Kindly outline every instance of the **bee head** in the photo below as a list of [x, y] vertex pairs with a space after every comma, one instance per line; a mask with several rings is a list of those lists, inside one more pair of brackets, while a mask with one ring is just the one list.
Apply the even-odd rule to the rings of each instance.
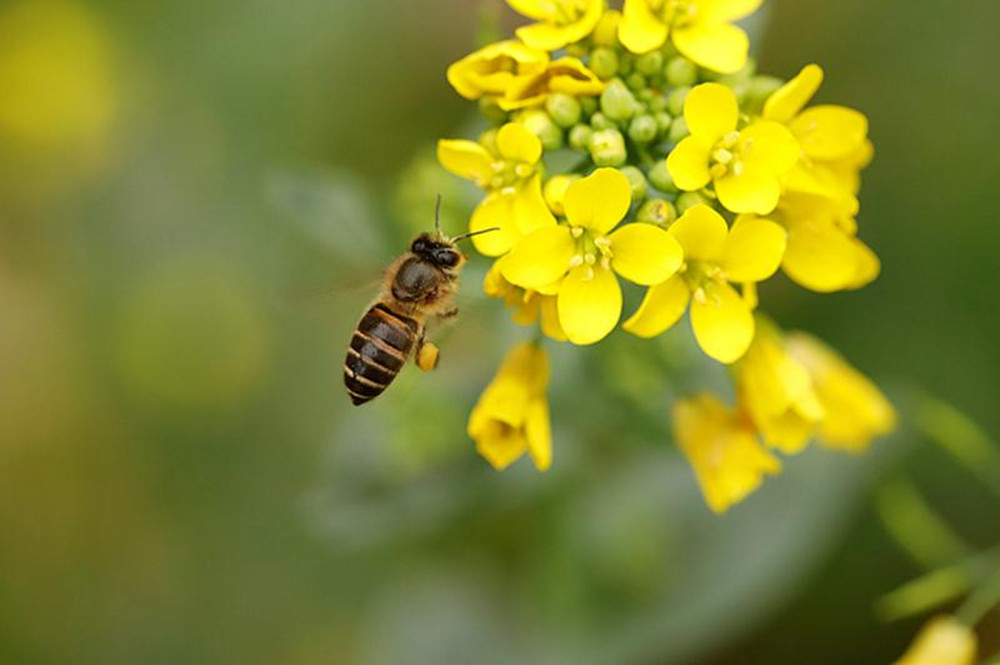
[[425, 260], [445, 269], [453, 269], [461, 263], [463, 256], [453, 242], [426, 233], [417, 237], [411, 245], [411, 252]]

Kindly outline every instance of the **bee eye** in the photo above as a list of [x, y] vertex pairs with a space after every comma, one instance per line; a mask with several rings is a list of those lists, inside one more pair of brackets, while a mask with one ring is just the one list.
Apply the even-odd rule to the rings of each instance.
[[453, 267], [457, 265], [459, 260], [458, 253], [452, 250], [442, 250], [435, 253], [435, 261], [440, 265], [447, 267]]
[[418, 238], [414, 240], [411, 246], [411, 251], [415, 253], [421, 253], [427, 251], [427, 245], [426, 241], [422, 238]]

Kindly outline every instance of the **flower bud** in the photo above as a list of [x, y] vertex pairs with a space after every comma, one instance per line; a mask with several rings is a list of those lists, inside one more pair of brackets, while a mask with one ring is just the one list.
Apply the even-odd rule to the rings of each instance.
[[658, 190], [667, 193], [672, 193], [677, 191], [666, 163], [666, 159], [659, 159], [649, 171], [648, 176], [650, 183]]
[[675, 206], [678, 214], [682, 215], [691, 208], [697, 205], [712, 205], [711, 201], [702, 195], [696, 192], [685, 192], [678, 197]]
[[659, 129], [656, 121], [651, 115], [638, 115], [632, 119], [628, 130], [629, 136], [633, 141], [639, 144], [646, 144], [651, 142], [656, 139]]
[[480, 113], [491, 122], [498, 124], [504, 123], [507, 119], [507, 114], [504, 110], [500, 108], [495, 99], [485, 96], [478, 101]]
[[645, 89], [649, 86], [646, 77], [637, 71], [629, 75], [626, 80], [627, 86], [633, 91], [637, 92]]
[[636, 62], [636, 67], [637, 71], [648, 77], [653, 77], [659, 74], [663, 68], [663, 56], [662, 52], [657, 50], [645, 54], [638, 58]]
[[566, 191], [573, 182], [580, 179], [580, 176], [574, 175], [556, 175], [546, 182], [543, 189], [543, 195], [546, 202], [552, 212], [558, 215], [564, 215], [563, 200], [564, 200]]
[[690, 92], [692, 88], [684, 86], [674, 89], [667, 98], [667, 111], [674, 116], [680, 116], [683, 114], [684, 106], [687, 96]]
[[760, 111], [763, 107], [764, 103], [770, 95], [780, 88], [785, 83], [780, 79], [775, 77], [761, 75], [763, 76], [756, 76], [749, 80], [745, 95], [746, 105], [749, 110]]
[[580, 104], [575, 98], [569, 95], [561, 93], [555, 93], [549, 95], [546, 101], [546, 109], [554, 122], [561, 127], [568, 128], [573, 126], [579, 123], [582, 112]]
[[599, 109], [599, 100], [595, 97], [589, 96], [579, 98], [578, 101], [581, 106], [583, 116], [588, 117], [592, 116]]
[[668, 140], [673, 143], [678, 143], [689, 135], [689, 130], [686, 122], [683, 116], [677, 116], [672, 122], [668, 134]]
[[634, 166], [624, 166], [619, 170], [628, 178], [631, 189], [633, 203], [634, 202], [642, 201], [646, 196], [648, 192], [648, 184], [645, 176], [640, 169]]
[[667, 111], [668, 103], [667, 97], [661, 94], [655, 94], [649, 101], [650, 111], [656, 112]]
[[557, 150], [563, 146], [564, 139], [562, 131], [547, 113], [537, 109], [522, 112], [516, 119], [532, 133], [537, 136], [546, 150]]
[[615, 10], [609, 10], [604, 12], [594, 30], [592, 37], [593, 42], [596, 46], [612, 48], [616, 47], [618, 43], [618, 29], [621, 18], [621, 13]]
[[633, 94], [620, 79], [614, 79], [607, 86], [601, 96], [601, 109], [606, 116], [613, 121], [624, 121], [629, 119], [635, 114], [637, 102]]
[[597, 166], [621, 166], [627, 159], [627, 152], [623, 135], [616, 129], [605, 129], [594, 133], [591, 139], [589, 147], [591, 158]]
[[692, 86], [697, 82], [698, 76], [698, 71], [696, 66], [692, 62], [681, 56], [670, 59], [664, 70], [664, 74], [669, 84], [676, 87], [688, 87]]
[[615, 123], [608, 118], [604, 113], [598, 112], [591, 117], [591, 127], [596, 130], [612, 129], [617, 127]]
[[589, 126], [582, 123], [571, 128], [569, 132], [569, 144], [572, 149], [579, 152], [588, 152], [590, 141], [593, 134], [593, 129]]
[[641, 206], [637, 214], [637, 221], [661, 226], [665, 228], [674, 222], [677, 218], [677, 212], [673, 204], [663, 199], [655, 198], [647, 201]]
[[665, 112], [658, 112], [653, 116], [657, 124], [658, 132], [660, 136], [667, 137], [673, 122], [673, 117], [669, 114]]
[[590, 70], [602, 80], [608, 80], [614, 78], [618, 73], [620, 66], [619, 58], [617, 52], [608, 48], [597, 48], [591, 54], [589, 65]]

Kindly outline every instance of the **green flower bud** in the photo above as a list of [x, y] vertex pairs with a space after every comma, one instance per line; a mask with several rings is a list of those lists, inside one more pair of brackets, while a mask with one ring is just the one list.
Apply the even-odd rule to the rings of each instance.
[[672, 193], [678, 191], [674, 184], [673, 179], [667, 167], [667, 163], [665, 159], [659, 159], [650, 170], [648, 174], [648, 178], [651, 184], [658, 190], [667, 193]]
[[656, 120], [651, 115], [638, 115], [632, 119], [628, 130], [629, 136], [633, 141], [639, 144], [646, 144], [655, 140], [659, 130]]
[[629, 75], [626, 80], [627, 86], [633, 91], [639, 91], [647, 88], [648, 84], [646, 77], [637, 71]]
[[623, 166], [620, 170], [628, 179], [631, 187], [632, 201], [635, 202], [642, 201], [646, 197], [648, 190], [648, 186], [646, 178], [640, 169], [634, 166]]
[[658, 96], [657, 91], [651, 88], [647, 87], [636, 91], [636, 96], [642, 103], [647, 104], [649, 103]]
[[548, 114], [540, 110], [529, 110], [521, 113], [517, 120], [539, 138], [545, 150], [557, 150], [563, 146], [564, 142], [563, 132], [556, 124]]
[[674, 116], [679, 116], [683, 114], [684, 104], [692, 88], [684, 86], [676, 88], [669, 94], [667, 101], [667, 111]]
[[598, 98], [591, 96], [578, 98], [578, 102], [580, 103], [583, 115], [588, 118], [598, 110], [599, 106]]
[[667, 137], [673, 122], [673, 117], [669, 114], [665, 112], [658, 112], [653, 116], [657, 124], [658, 132], [660, 136]]
[[620, 79], [614, 79], [607, 86], [601, 96], [601, 109], [606, 116], [613, 121], [624, 121], [629, 119], [635, 114], [637, 102], [633, 94]]
[[668, 140], [673, 143], [678, 143], [689, 135], [689, 131], [685, 119], [681, 116], [674, 118], [668, 134]]
[[678, 56], [670, 60], [663, 71], [669, 85], [677, 87], [688, 87], [692, 86], [697, 82], [698, 76], [698, 70], [696, 66], [684, 57]]
[[582, 111], [580, 104], [575, 98], [569, 95], [560, 93], [555, 93], [549, 95], [546, 101], [546, 109], [554, 122], [561, 127], [566, 128], [572, 127], [580, 122]]
[[597, 166], [621, 166], [627, 159], [627, 152], [623, 135], [616, 129], [605, 129], [594, 133], [591, 138], [589, 148], [592, 159]]
[[762, 110], [764, 104], [767, 99], [784, 84], [784, 81], [775, 77], [762, 75], [753, 77], [748, 84], [745, 96], [747, 111], [754, 114]]
[[661, 51], [653, 51], [639, 57], [636, 63], [636, 69], [641, 73], [649, 77], [657, 76], [663, 68], [663, 56]]
[[607, 10], [601, 17], [592, 34], [592, 41], [596, 46], [614, 48], [618, 46], [618, 30], [621, 17], [621, 13], [615, 10]]
[[595, 130], [613, 129], [618, 126], [604, 114], [599, 112], [593, 114], [590, 121], [591, 127]]
[[593, 134], [593, 130], [589, 125], [580, 124], [571, 128], [569, 132], [569, 144], [572, 149], [579, 152], [585, 152], [589, 151], [589, 145]]
[[682, 215], [688, 210], [696, 205], [702, 204], [711, 205], [711, 202], [704, 196], [696, 192], [685, 192], [678, 197], [675, 205], [677, 210], [678, 214]]
[[657, 113], [655, 112], [667, 111], [668, 103], [667, 97], [661, 94], [654, 94], [649, 103], [651, 112]]
[[613, 78], [618, 74], [620, 67], [619, 58], [617, 52], [609, 48], [597, 48], [591, 54], [589, 67], [593, 73], [603, 80], [609, 80]]
[[479, 109], [481, 114], [488, 120], [496, 124], [502, 124], [507, 120], [508, 116], [507, 112], [500, 108], [494, 99], [487, 97], [482, 97], [479, 101]]
[[619, 72], [622, 77], [627, 76], [634, 71], [634, 57], [631, 53], [626, 51], [620, 59]]
[[647, 201], [641, 206], [637, 214], [637, 221], [640, 222], [654, 224], [665, 228], [677, 220], [677, 211], [673, 204], [663, 199], [655, 198]]

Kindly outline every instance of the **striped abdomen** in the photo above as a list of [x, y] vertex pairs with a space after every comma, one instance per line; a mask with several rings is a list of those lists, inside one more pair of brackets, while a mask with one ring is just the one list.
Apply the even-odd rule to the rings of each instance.
[[349, 395], [354, 405], [361, 405], [380, 395], [397, 375], [406, 361], [419, 335], [420, 325], [411, 318], [397, 313], [380, 303], [370, 308], [358, 325], [351, 340], [344, 366], [344, 381]]

